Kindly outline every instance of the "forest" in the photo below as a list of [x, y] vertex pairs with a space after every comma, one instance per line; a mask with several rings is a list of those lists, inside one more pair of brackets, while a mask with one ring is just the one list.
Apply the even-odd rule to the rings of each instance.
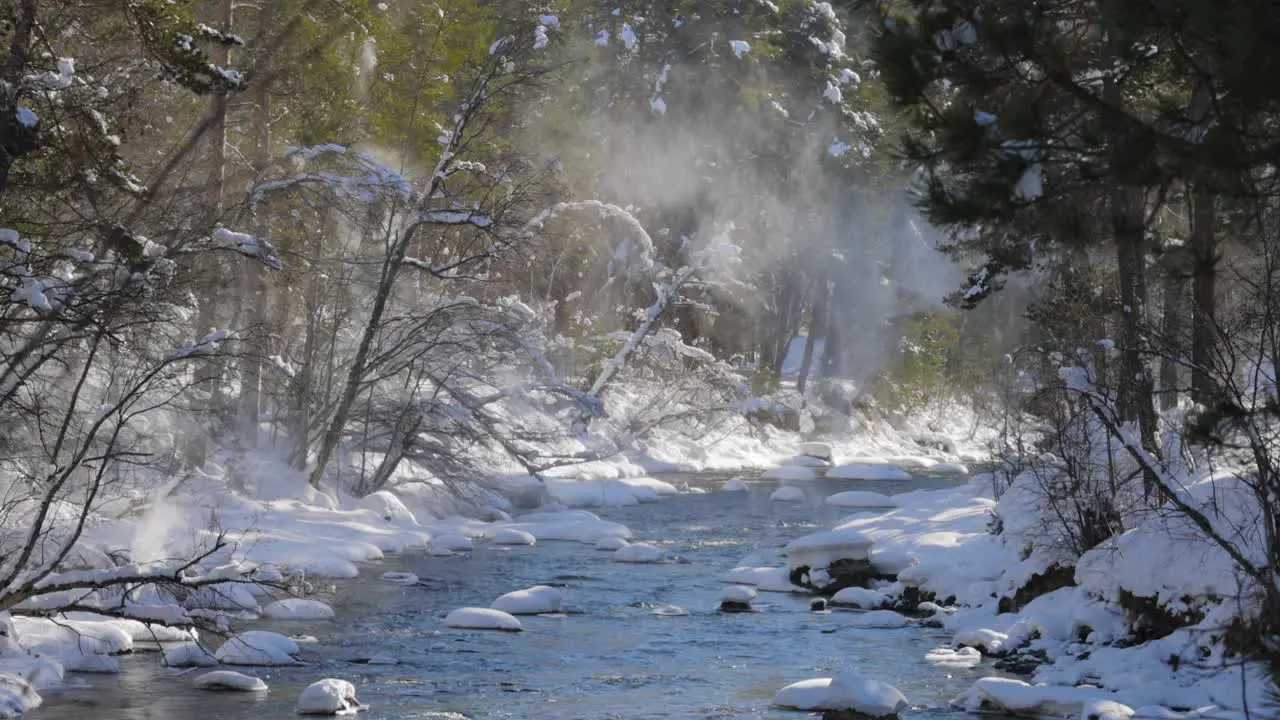
[[[1268, 717], [1280, 704], [1280, 287], [1279, 69], [1280, 5], [1268, 0], [644, 0], [532, 2], [435, 0], [0, 0], [0, 614], [0, 717], [30, 709], [68, 673], [115, 667], [111, 645], [68, 651], [65, 637], [112, 628], [189, 648], [164, 659], [214, 657], [195, 637], [229, 636], [266, 597], [295, 610], [318, 591], [309, 578], [354, 578], [368, 562], [423, 546], [447, 558], [499, 537], [596, 542], [633, 539], [574, 513], [702, 492], [713, 472], [796, 487], [814, 479], [874, 482], [954, 471], [970, 483], [899, 504], [882, 518], [835, 527], [915, 559], [890, 571], [848, 534], [830, 573], [809, 562], [801, 586], [820, 595], [879, 592], [870, 612], [937, 613], [959, 647], [1035, 672], [1033, 688], [1105, 688], [1106, 699], [1040, 695], [1019, 705], [983, 677], [958, 704], [972, 709], [1125, 720], [1144, 704], [1199, 718]], [[1163, 674], [1147, 685], [1201, 691], [1145, 695], [1108, 676], [1137, 646]], [[947, 556], [911, 518], [939, 506], [972, 510]], [[839, 559], [872, 562], [874, 579], [837, 578]]]

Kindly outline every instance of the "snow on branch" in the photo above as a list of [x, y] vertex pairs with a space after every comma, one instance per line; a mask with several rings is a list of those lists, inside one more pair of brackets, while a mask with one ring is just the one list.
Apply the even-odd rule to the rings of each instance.
[[270, 248], [256, 236], [219, 227], [212, 233], [212, 247], [231, 250], [247, 257], [259, 260], [268, 267], [274, 270], [283, 270], [283, 265], [279, 258], [270, 252]]
[[235, 338], [235, 334], [230, 330], [220, 329], [206, 335], [197, 342], [188, 339], [180, 348], [173, 351], [168, 357], [172, 360], [181, 359], [193, 356], [211, 353], [217, 350], [221, 342]]

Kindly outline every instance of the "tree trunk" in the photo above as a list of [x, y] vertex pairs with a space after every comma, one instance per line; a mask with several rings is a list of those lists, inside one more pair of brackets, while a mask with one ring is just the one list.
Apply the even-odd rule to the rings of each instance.
[[[261, 383], [264, 356], [268, 353], [270, 340], [265, 321], [266, 284], [265, 269], [260, 262], [245, 257], [242, 277], [241, 314], [251, 340], [241, 360], [241, 388], [240, 407], [242, 424], [250, 442], [256, 445], [260, 419]], [[270, 94], [265, 86], [258, 89], [254, 128], [256, 140], [254, 163], [255, 176], [260, 177], [268, 165], [270, 156]], [[256, 231], [261, 233], [262, 228], [257, 226]]]
[[1145, 258], [1145, 194], [1142, 188], [1129, 186], [1113, 189], [1111, 196], [1112, 225], [1116, 243], [1121, 305], [1120, 317], [1122, 346], [1121, 365], [1117, 383], [1120, 415], [1124, 421], [1137, 421], [1144, 449], [1154, 454], [1159, 450], [1155, 441], [1156, 417], [1153, 401], [1153, 383], [1142, 356], [1144, 343], [1142, 327], [1147, 296]]
[[827, 316], [830, 290], [824, 272], [816, 284], [814, 293], [812, 314], [804, 350], [801, 366], [797, 380], [797, 390], [803, 398], [811, 368], [816, 343], [820, 333], [824, 333], [827, 323]]
[[1213, 389], [1210, 370], [1214, 362], [1216, 295], [1217, 246], [1215, 234], [1215, 199], [1211, 191], [1202, 183], [1197, 183], [1192, 192], [1192, 225], [1191, 229], [1193, 317], [1192, 348], [1192, 400], [1198, 403], [1207, 403], [1212, 395]]
[[1176, 407], [1181, 387], [1179, 372], [1184, 351], [1182, 317], [1185, 309], [1183, 299], [1185, 281], [1175, 270], [1166, 271], [1163, 286], [1163, 304], [1162, 333], [1164, 347], [1161, 348], [1160, 385], [1160, 406], [1162, 410], [1169, 410]]

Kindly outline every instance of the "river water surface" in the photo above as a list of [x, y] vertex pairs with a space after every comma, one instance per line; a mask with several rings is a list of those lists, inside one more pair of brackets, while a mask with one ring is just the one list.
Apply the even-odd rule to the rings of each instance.
[[[907, 718], [958, 718], [946, 703], [986, 671], [937, 668], [924, 662], [924, 653], [949, 641], [947, 632], [916, 626], [886, 631], [848, 628], [848, 611], [812, 614], [805, 595], [760, 593], [755, 614], [717, 614], [721, 583], [715, 578], [750, 553], [775, 548], [837, 520], [848, 512], [820, 504], [825, 495], [854, 488], [892, 493], [955, 484], [963, 479], [920, 476], [911, 481], [819, 481], [801, 484], [809, 495], [807, 503], [777, 503], [767, 499], [778, 483], [758, 480], [747, 493], [714, 493], [722, 476], [665, 476], [669, 482], [714, 490], [634, 507], [595, 510], [601, 517], [631, 526], [637, 540], [659, 544], [676, 560], [652, 565], [615, 563], [609, 554], [578, 543], [548, 542], [532, 547], [498, 548], [480, 542], [468, 555], [441, 558], [415, 554], [394, 555], [364, 568], [360, 578], [324, 588], [338, 616], [330, 621], [241, 623], [236, 629], [268, 629], [317, 639], [303, 646], [307, 667], [239, 669], [267, 680], [269, 693], [237, 694], [193, 690], [190, 678], [208, 669], [182, 671], [161, 667], [157, 654], [140, 652], [122, 658], [120, 675], [69, 676], [79, 687], [45, 693], [46, 705], [27, 716], [32, 720], [240, 720], [291, 717], [299, 690], [314, 680], [333, 676], [355, 682], [361, 701], [371, 706], [363, 720], [441, 719], [454, 712], [476, 720], [637, 720], [655, 718], [803, 718], [807, 715], [769, 708], [774, 691], [792, 682], [855, 668], [900, 688], [914, 707]], [[445, 629], [441, 618], [459, 606], [486, 606], [502, 593], [536, 584], [562, 584], [566, 595], [566, 616], [521, 618], [526, 632], [512, 634]], [[424, 579], [421, 585], [404, 587], [377, 580], [386, 571], [409, 571]], [[689, 616], [666, 617], [653, 614], [652, 607], [669, 603], [688, 609]], [[398, 665], [372, 665], [353, 662], [376, 655], [398, 657]]]

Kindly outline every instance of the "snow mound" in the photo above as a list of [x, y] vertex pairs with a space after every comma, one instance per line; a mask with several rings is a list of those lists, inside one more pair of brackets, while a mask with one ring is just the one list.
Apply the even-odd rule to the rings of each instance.
[[522, 530], [511, 528], [502, 528], [496, 531], [493, 541], [494, 545], [536, 545], [536, 538], [532, 533]]
[[601, 551], [615, 551], [627, 546], [631, 543], [621, 537], [605, 537], [594, 544], [595, 549]]
[[193, 667], [212, 667], [218, 664], [217, 658], [202, 646], [194, 642], [188, 642], [166, 648], [163, 653], [163, 661], [166, 666], [178, 668]]
[[720, 491], [725, 492], [743, 492], [748, 491], [749, 487], [743, 479], [735, 477], [724, 482], [720, 487]]
[[1080, 717], [1086, 706], [1094, 701], [1109, 699], [1106, 692], [1096, 687], [1086, 685], [1070, 687], [1058, 686], [1031, 685], [1023, 681], [1009, 678], [987, 677], [978, 680], [966, 691], [952, 701], [953, 705], [974, 713], [984, 712], [1055, 717]]
[[283, 600], [277, 601], [263, 607], [262, 613], [266, 618], [281, 620], [317, 620], [330, 619], [334, 617], [334, 610], [327, 604], [319, 600], [300, 598], [288, 598]]
[[858, 462], [834, 466], [826, 472], [826, 478], [862, 480], [911, 480], [911, 474], [900, 468], [889, 464], [875, 464]]
[[430, 549], [434, 552], [438, 551], [443, 552], [463, 552], [473, 550], [473, 542], [469, 537], [453, 532], [448, 532], [433, 538], [430, 544]]
[[618, 562], [633, 563], [654, 563], [659, 562], [664, 558], [664, 553], [659, 547], [644, 543], [635, 543], [619, 549], [614, 554], [614, 560]]
[[958, 649], [947, 648], [943, 647], [929, 651], [925, 656], [925, 660], [931, 664], [952, 669], [962, 669], [975, 667], [982, 662], [982, 654], [977, 650], [970, 647], [965, 647]]
[[733, 585], [723, 589], [720, 595], [721, 602], [748, 604], [758, 595], [756, 588], [748, 585]]
[[647, 489], [660, 496], [672, 496], [680, 494], [680, 490], [675, 486], [670, 483], [651, 477], [637, 477], [633, 478], [623, 478], [618, 481], [632, 488], [642, 488]]
[[826, 498], [824, 502], [829, 505], [840, 507], [873, 508], [891, 508], [898, 507], [898, 502], [889, 496], [879, 493], [867, 491], [847, 491], [834, 494]]
[[206, 673], [196, 677], [193, 681], [193, 686], [199, 689], [251, 692], [259, 692], [268, 690], [267, 684], [259, 678], [232, 671], [220, 670]]
[[770, 500], [782, 502], [799, 502], [805, 500], [805, 495], [802, 489], [794, 486], [783, 486], [774, 491], [770, 496]]
[[309, 715], [343, 715], [352, 714], [365, 709], [357, 700], [354, 685], [346, 680], [328, 678], [317, 681], [305, 688], [299, 696], [297, 703], [297, 713]]
[[906, 699], [900, 691], [888, 684], [867, 677], [856, 671], [847, 671], [832, 678], [821, 678], [806, 680], [784, 687], [775, 694], [773, 705], [783, 708], [811, 711], [822, 710], [839, 710], [852, 711], [874, 718], [897, 716], [908, 707]]
[[389, 491], [381, 490], [361, 498], [357, 504], [358, 508], [372, 511], [385, 520], [394, 524], [410, 527], [418, 525], [417, 520], [401, 499]]
[[465, 629], [490, 630], [517, 632], [523, 629], [522, 625], [518, 619], [509, 613], [489, 608], [466, 607], [455, 610], [449, 613], [444, 620], [444, 624], [449, 627]]
[[555, 613], [560, 611], [563, 603], [563, 594], [558, 588], [540, 585], [504, 594], [498, 598], [491, 604], [490, 608], [512, 615], [533, 615], [547, 613]]
[[215, 653], [215, 658], [223, 664], [249, 666], [282, 666], [303, 664], [294, 657], [301, 651], [295, 641], [281, 634], [267, 631], [247, 631], [234, 636], [222, 644]]
[[396, 584], [405, 585], [414, 585], [419, 582], [419, 578], [415, 574], [406, 572], [384, 572], [381, 577], [382, 580]]
[[912, 623], [910, 619], [896, 612], [889, 610], [872, 610], [855, 614], [850, 618], [849, 625], [856, 628], [873, 629], [890, 629], [904, 627]]
[[760, 477], [764, 479], [772, 479], [790, 481], [806, 481], [815, 480], [817, 476], [812, 469], [805, 467], [783, 466], [770, 469], [761, 475]]
[[883, 593], [877, 591], [859, 587], [850, 587], [839, 590], [830, 600], [831, 604], [849, 606], [864, 609], [875, 609], [884, 607], [889, 604], [890, 598]]

